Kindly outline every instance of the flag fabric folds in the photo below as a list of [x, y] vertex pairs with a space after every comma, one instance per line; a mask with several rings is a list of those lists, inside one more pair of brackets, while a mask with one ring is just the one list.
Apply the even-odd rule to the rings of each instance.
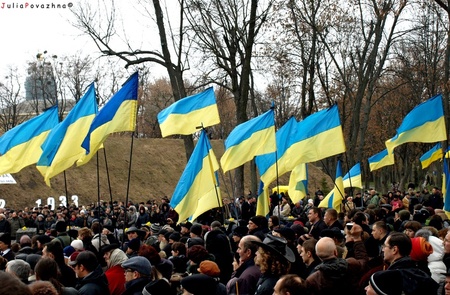
[[85, 154], [85, 150], [80, 146], [86, 136], [97, 111], [97, 105], [94, 84], [91, 85], [85, 94], [78, 102], [69, 113], [66, 118], [55, 127], [51, 131], [41, 147], [42, 153], [37, 163], [37, 168], [44, 177], [46, 184], [50, 187], [50, 179], [70, 167]]
[[341, 211], [341, 206], [344, 196], [344, 189], [342, 173], [341, 161], [338, 161], [336, 169], [336, 176], [334, 189], [321, 201], [318, 207], [321, 208], [334, 208], [339, 214]]
[[448, 166], [448, 163], [446, 158], [444, 158], [443, 165], [444, 163], [443, 172], [443, 183], [442, 190], [444, 202], [444, 208], [443, 208], [447, 215], [449, 215], [450, 213], [450, 174]]
[[58, 114], [58, 106], [55, 105], [39, 115], [9, 130], [0, 137], [0, 174], [15, 173], [20, 171], [25, 167], [37, 162], [42, 152], [40, 147], [48, 135], [51, 129], [59, 123]]
[[258, 194], [256, 210], [256, 215], [267, 216], [269, 216], [268, 215], [270, 211], [269, 205], [270, 203], [269, 198], [266, 187], [264, 187], [264, 184], [261, 180], [259, 186], [258, 190]]
[[344, 188], [354, 187], [358, 188], [362, 188], [361, 169], [359, 161], [358, 163], [353, 166], [348, 172], [348, 173], [344, 175], [343, 180]]
[[258, 155], [275, 152], [276, 148], [275, 130], [274, 121], [274, 112], [272, 109], [259, 116], [241, 124], [235, 127], [228, 137], [225, 142], [225, 151], [220, 161], [224, 173], [238, 167], [251, 160]]
[[220, 194], [220, 190], [218, 187], [218, 177], [216, 171], [220, 168], [207, 136], [205, 130], [202, 130], [200, 137], [175, 189], [170, 202], [171, 207], [179, 213], [179, 223], [187, 219], [194, 220], [201, 214], [213, 208], [222, 207], [222, 200]]
[[441, 143], [438, 143], [428, 151], [421, 156], [420, 159], [422, 169], [426, 169], [428, 167], [435, 161], [442, 159], [443, 155], [443, 153]]
[[279, 162], [282, 163], [287, 171], [292, 171], [298, 164], [305, 163], [314, 162], [346, 151], [345, 143], [337, 105], [335, 105], [328, 109], [320, 111], [309, 116], [297, 124], [297, 129], [290, 141], [290, 145], [283, 156], [279, 157]]
[[[260, 155], [255, 157], [255, 161], [259, 172], [261, 181], [268, 185], [274, 181], [278, 175], [280, 176], [289, 171], [286, 167], [286, 161], [282, 160], [284, 154], [290, 145], [290, 140], [294, 135], [297, 129], [297, 121], [295, 117], [291, 117], [276, 133], [276, 152]], [[277, 164], [277, 159], [279, 160]]]
[[444, 141], [447, 139], [444, 114], [442, 99], [442, 95], [437, 95], [420, 104], [407, 114], [397, 131], [396, 135], [392, 138], [386, 141], [386, 147], [389, 154], [393, 153], [394, 148], [404, 143], [413, 142], [423, 142], [430, 143]]
[[306, 197], [308, 190], [308, 169], [306, 163], [300, 164], [292, 170], [289, 181], [289, 196], [294, 204]]
[[387, 149], [384, 149], [384, 150], [374, 155], [368, 159], [370, 170], [371, 172], [385, 166], [392, 165], [394, 164], [394, 154], [392, 154], [388, 155], [388, 153]]
[[126, 81], [120, 90], [116, 93], [111, 98], [97, 114], [92, 122], [89, 130], [81, 145], [87, 152], [77, 161], [77, 165], [80, 166], [87, 163], [95, 154], [98, 149], [102, 148], [103, 143], [111, 133], [129, 131], [134, 131], [136, 124], [137, 106], [138, 84], [138, 73], [136, 72]]
[[198, 126], [206, 127], [215, 125], [220, 123], [220, 119], [213, 87], [211, 87], [200, 93], [186, 97], [174, 103], [167, 108], [161, 111], [157, 116], [161, 131], [163, 137], [176, 134], [190, 135], [194, 133], [198, 130]]

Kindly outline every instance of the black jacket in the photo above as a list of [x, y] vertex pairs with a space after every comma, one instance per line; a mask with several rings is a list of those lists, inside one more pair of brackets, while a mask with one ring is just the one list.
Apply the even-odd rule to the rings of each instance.
[[108, 282], [106, 277], [100, 265], [98, 265], [96, 269], [91, 273], [87, 276], [81, 279], [78, 283], [76, 287], [80, 295], [105, 295], [103, 294], [109, 295], [110, 293], [108, 286]]

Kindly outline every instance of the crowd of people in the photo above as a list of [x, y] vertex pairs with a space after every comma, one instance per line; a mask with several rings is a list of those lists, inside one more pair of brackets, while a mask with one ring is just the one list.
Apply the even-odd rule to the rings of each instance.
[[58, 207], [42, 206], [17, 210], [0, 207], [0, 294], [165, 294], [205, 295], [214, 294], [258, 295], [275, 294], [390, 294], [450, 294], [450, 236], [448, 218], [442, 209], [443, 201], [439, 188], [417, 191], [410, 187], [406, 192], [394, 191], [381, 195], [373, 189], [346, 197], [341, 208], [318, 208], [324, 197], [320, 189], [312, 196], [293, 204], [287, 194], [274, 193], [270, 198], [270, 212], [268, 216], [256, 215], [256, 199], [252, 194], [235, 200], [223, 199], [224, 206], [201, 215], [193, 222], [178, 219], [178, 213], [171, 208], [167, 197], [140, 203], [101, 202], [83, 206]]

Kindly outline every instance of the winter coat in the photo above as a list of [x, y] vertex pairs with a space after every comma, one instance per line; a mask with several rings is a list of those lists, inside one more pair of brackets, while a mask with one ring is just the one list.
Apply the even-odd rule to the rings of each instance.
[[87, 276], [81, 279], [78, 283], [76, 287], [80, 295], [106, 295], [110, 294], [108, 286], [108, 281], [99, 264], [96, 269]]
[[255, 295], [272, 295], [275, 285], [279, 278], [279, 276], [271, 275], [265, 275], [263, 274], [260, 278], [257, 284], [257, 289], [255, 293]]
[[[238, 268], [232, 275], [231, 279], [229, 281], [226, 286], [227, 288], [227, 294], [232, 295], [236, 294], [245, 295], [254, 295], [256, 290], [258, 281], [261, 276], [260, 270], [255, 264], [253, 259], [249, 259], [241, 265]], [[238, 292], [236, 292], [236, 288], [238, 288]]]
[[430, 244], [431, 244], [433, 248], [433, 252], [429, 255], [427, 260], [428, 262], [428, 267], [431, 273], [431, 277], [438, 283], [445, 281], [445, 275], [442, 275], [448, 271], [443, 261], [444, 253], [444, 249], [443, 245], [442, 240], [434, 236], [430, 236], [428, 240]]
[[143, 277], [126, 282], [125, 285], [126, 291], [122, 294], [125, 295], [142, 295], [142, 292], [146, 285], [151, 282], [151, 278]]
[[121, 295], [125, 290], [125, 282], [124, 269], [120, 266], [122, 265], [116, 265], [106, 270], [105, 274], [107, 278], [109, 285], [110, 294], [113, 295]]

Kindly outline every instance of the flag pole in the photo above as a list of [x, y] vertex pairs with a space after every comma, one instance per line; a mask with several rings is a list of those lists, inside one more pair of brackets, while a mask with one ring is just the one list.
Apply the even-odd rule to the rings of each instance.
[[125, 212], [123, 228], [122, 245], [122, 249], [123, 247], [124, 240], [125, 234], [125, 228], [127, 223], [128, 211], [128, 206], [127, 208], [129, 197], [129, 192], [130, 182], [131, 172], [132, 158], [133, 152], [134, 134], [134, 130], [131, 135], [131, 139], [130, 154], [128, 172], [128, 177], [127, 184], [126, 195]]
[[63, 173], [64, 177], [65, 191], [66, 199], [67, 201], [68, 195], [67, 182], [66, 173], [64, 169]]
[[352, 175], [350, 174], [350, 170], [351, 168], [348, 161], [348, 157], [346, 156], [346, 152], [344, 153], [346, 161], [346, 162], [348, 169], [349, 179], [350, 189], [350, 193], [353, 198], [353, 192], [352, 179]]
[[[100, 183], [99, 164], [99, 160], [98, 151], [96, 154], [97, 174], [97, 200], [98, 212], [97, 210], [98, 218], [101, 225], [101, 220], [100, 216], [101, 212], [100, 199]], [[101, 245], [101, 236], [102, 232], [101, 231], [98, 235], [99, 241], [99, 247], [98, 249], [100, 253]]]
[[[325, 164], [324, 166], [323, 160], [320, 160], [323, 167], [325, 167], [326, 173], [332, 178], [333, 184], [334, 185], [333, 189], [334, 191], [334, 188], [337, 188], [338, 191], [341, 195], [341, 197], [344, 201], [344, 193], [346, 192], [341, 192], [340, 188], [336, 185], [336, 180], [335, 182], [336, 177], [333, 178], [330, 174], [328, 169], [327, 168]], [[339, 158], [338, 161], [340, 161]]]
[[106, 151], [106, 147], [103, 148], [104, 153], [105, 167], [107, 175], [108, 186], [109, 190], [110, 197], [110, 201], [111, 207], [113, 204], [113, 199], [111, 185], [109, 171], [107, 158]]
[[[279, 221], [281, 224], [281, 210], [280, 201], [279, 182], [279, 176], [278, 157], [278, 147], [275, 152], [275, 159], [276, 177], [277, 196], [278, 200], [277, 204], [278, 210], [278, 215]], [[273, 101], [271, 107], [271, 108], [274, 112], [274, 126], [276, 126], [275, 117], [275, 105]]]

